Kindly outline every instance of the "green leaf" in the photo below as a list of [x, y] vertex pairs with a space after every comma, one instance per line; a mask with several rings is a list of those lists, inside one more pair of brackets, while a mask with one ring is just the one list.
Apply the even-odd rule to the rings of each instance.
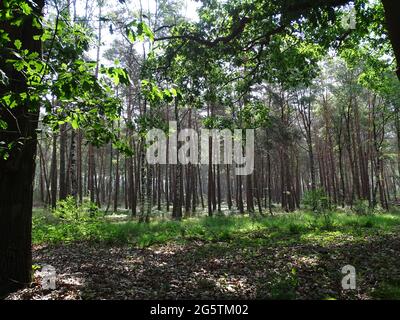
[[70, 122], [73, 129], [75, 130], [79, 128], [78, 119], [75, 115], [74, 118], [70, 121], [72, 122]]
[[152, 41], [154, 40], [154, 35], [152, 31], [148, 25], [146, 23], [142, 22], [141, 22], [138, 27], [139, 33], [144, 34]]
[[32, 11], [32, 8], [25, 2], [21, 2], [19, 5], [22, 10], [22, 12], [26, 15], [30, 15]]
[[22, 46], [22, 42], [18, 39], [17, 38], [14, 42], [14, 46], [19, 50], [20, 50]]
[[130, 29], [128, 29], [127, 32], [127, 36], [130, 42], [131, 41], [132, 43], [136, 41], [136, 36], [134, 32]]
[[8, 125], [6, 122], [0, 119], [0, 129], [5, 129], [3, 130], [7, 129]]

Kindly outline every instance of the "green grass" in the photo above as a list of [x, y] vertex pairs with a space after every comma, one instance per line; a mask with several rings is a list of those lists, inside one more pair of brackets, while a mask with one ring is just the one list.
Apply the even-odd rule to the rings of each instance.
[[[316, 283], [321, 284], [307, 293], [314, 298], [328, 299], [347, 298], [356, 298], [355, 293], [347, 292], [343, 297], [335, 286], [341, 279], [340, 267], [349, 263], [357, 266], [357, 282], [369, 297], [377, 299], [400, 299], [400, 283], [397, 279], [398, 269], [393, 261], [392, 251], [381, 251], [382, 244], [373, 242], [377, 239], [389, 239], [400, 231], [400, 213], [379, 213], [360, 216], [349, 212], [335, 212], [328, 215], [322, 215], [301, 211], [256, 218], [245, 215], [188, 218], [181, 221], [173, 221], [154, 217], [149, 224], [123, 220], [121, 215], [104, 217], [100, 212], [94, 220], [84, 217], [79, 220], [58, 218], [50, 214], [38, 210], [34, 212], [33, 227], [33, 244], [53, 244], [81, 242], [122, 245], [144, 248], [155, 244], [178, 243], [194, 243], [201, 244], [187, 248], [189, 253], [184, 253], [190, 261], [214, 261], [214, 258], [240, 260], [251, 270], [262, 271], [263, 276], [257, 280], [257, 296], [272, 299], [298, 299], [305, 295], [304, 283]], [[213, 279], [200, 278], [196, 279], [198, 288], [204, 291], [213, 291], [216, 284]], [[278, 269], [267, 263], [272, 260], [278, 262]], [[223, 272], [229, 272], [229, 264], [221, 267]], [[375, 274], [372, 282], [368, 276], [371, 271]], [[326, 284], [332, 285], [331, 291], [326, 291]], [[270, 267], [263, 271], [264, 262]], [[367, 255], [365, 248], [369, 248], [371, 255]]]
[[178, 221], [155, 220], [148, 224], [140, 223], [133, 221], [111, 222], [101, 218], [83, 221], [62, 221], [50, 215], [44, 216], [42, 212], [36, 210], [33, 221], [33, 244], [87, 241], [114, 243], [126, 243], [143, 247], [175, 241], [183, 242], [195, 240], [213, 242], [236, 242], [245, 245], [264, 245], [268, 243], [314, 242], [329, 243], [342, 236], [350, 236], [356, 241], [367, 234], [386, 233], [390, 232], [400, 225], [400, 215], [396, 213], [386, 213], [364, 216], [342, 213], [331, 213], [328, 219], [322, 216], [304, 212], [297, 212], [289, 214], [282, 214], [272, 217], [252, 218], [248, 216], [208, 217], [191, 218]]
[[388, 300], [400, 300], [400, 280], [395, 280], [388, 283], [384, 283], [380, 285], [377, 289], [372, 292], [372, 295], [374, 298]]

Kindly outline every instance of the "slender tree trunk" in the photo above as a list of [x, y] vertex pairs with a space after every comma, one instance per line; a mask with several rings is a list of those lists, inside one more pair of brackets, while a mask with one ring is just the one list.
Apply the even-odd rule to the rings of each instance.
[[78, 128], [77, 135], [77, 188], [79, 203], [83, 203], [83, 192], [82, 173], [82, 131]]
[[59, 198], [60, 200], [64, 200], [67, 196], [67, 183], [66, 178], [67, 180], [66, 171], [66, 147], [67, 139], [66, 124], [62, 124], [60, 127], [60, 164], [59, 175], [60, 173], [59, 182]]
[[108, 191], [108, 195], [107, 206], [105, 211], [107, 214], [109, 210], [111, 205], [112, 191], [112, 186], [113, 168], [113, 147], [111, 142], [110, 144], [110, 153], [109, 168], [109, 172]]
[[271, 216], [273, 215], [272, 206], [272, 177], [271, 164], [271, 160], [270, 153], [268, 150], [267, 154], [267, 158], [268, 176], [268, 187], [267, 185], [268, 191], [268, 206], [269, 212]]
[[220, 214], [221, 212], [221, 191], [220, 174], [220, 168], [219, 164], [216, 165], [217, 169], [217, 209]]
[[[116, 158], [115, 177], [114, 198], [114, 212], [117, 212], [118, 210], [119, 191], [120, 187], [120, 172], [119, 168], [120, 158], [120, 154], [118, 150], [116, 150]], [[118, 130], [120, 126], [118, 123]]]
[[[175, 185], [174, 196], [172, 216], [174, 219], [179, 220], [182, 218], [182, 194], [183, 186], [182, 181], [183, 183], [182, 174], [182, 166], [179, 162], [175, 166]], [[178, 105], [178, 101], [176, 97], [174, 102], [175, 107], [174, 111], [175, 115], [175, 120], [177, 124], [177, 130], [176, 139], [178, 138], [178, 134], [180, 130], [179, 114]], [[176, 152], [178, 158], [179, 141], [177, 139], [177, 150], [170, 150], [170, 152]]]
[[231, 210], [232, 208], [232, 203], [231, 186], [230, 168], [229, 164], [226, 164], [226, 176], [227, 194], [227, 201], [228, 209]]
[[201, 200], [202, 207], [203, 211], [205, 209], [205, 205], [204, 201], [203, 192], [202, 180], [200, 166], [197, 166], [198, 179], [199, 183], [199, 192]]
[[213, 190], [213, 173], [212, 168], [213, 170], [212, 159], [212, 139], [213, 138], [209, 137], [209, 156], [208, 175], [208, 186], [207, 197], [208, 211], [208, 215], [211, 216], [213, 215], [212, 199], [213, 195], [212, 196]]
[[69, 178], [70, 176], [71, 186], [71, 194], [76, 201], [77, 199], [78, 192], [77, 185], [77, 178], [76, 165], [77, 159], [76, 161], [77, 156], [76, 151], [76, 134], [74, 130], [72, 130], [71, 133], [70, 155]]
[[55, 133], [53, 133], [52, 152], [51, 171], [50, 176], [51, 174], [51, 205], [53, 209], [56, 208], [57, 198], [57, 137]]
[[246, 176], [246, 198], [247, 210], [250, 215], [254, 214], [254, 207], [253, 194], [252, 175], [250, 174]]
[[240, 214], [244, 214], [244, 206], [243, 202], [242, 187], [242, 176], [237, 176], [237, 207], [239, 211]]

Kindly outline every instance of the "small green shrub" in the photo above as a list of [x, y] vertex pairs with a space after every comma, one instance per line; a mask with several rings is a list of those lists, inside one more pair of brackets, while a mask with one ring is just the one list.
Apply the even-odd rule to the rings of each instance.
[[314, 190], [309, 190], [304, 193], [303, 199], [303, 203], [304, 207], [315, 212], [324, 212], [331, 209], [329, 198], [323, 189], [319, 188], [318, 188]]
[[357, 200], [353, 205], [352, 209], [355, 214], [360, 215], [367, 215], [373, 213], [373, 211], [369, 206], [369, 205], [368, 201], [360, 199], [361, 200]]
[[62, 220], [67, 221], [79, 221], [95, 219], [99, 217], [101, 213], [95, 204], [88, 201], [81, 204], [77, 204], [75, 199], [71, 196], [69, 196], [64, 200], [58, 201], [56, 208], [52, 212], [55, 217]]

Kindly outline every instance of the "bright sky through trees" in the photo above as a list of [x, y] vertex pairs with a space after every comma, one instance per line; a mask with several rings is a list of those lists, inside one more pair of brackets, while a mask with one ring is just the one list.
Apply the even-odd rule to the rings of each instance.
[[[199, 2], [191, 0], [184, 0], [185, 4], [182, 8], [180, 14], [186, 18], [191, 21], [197, 21], [198, 17], [197, 10], [200, 6]], [[102, 41], [104, 45], [102, 46], [101, 51], [103, 52], [109, 48], [112, 43], [116, 38], [120, 38], [120, 36], [116, 34], [111, 35], [108, 26], [104, 25], [102, 29]], [[154, 14], [156, 7], [154, 0], [142, 0], [142, 9], [144, 13], [151, 12], [149, 13]], [[126, 7], [134, 11], [139, 11], [140, 7], [140, 1], [136, 0], [126, 0]], [[110, 7], [110, 1], [105, 5], [103, 14], [105, 15], [115, 9], [114, 6], [114, 2]], [[77, 0], [77, 8], [79, 12], [84, 12], [85, 0]], [[97, 48], [94, 45], [89, 52], [90, 57], [95, 60], [96, 56], [96, 52]], [[138, 52], [142, 52], [143, 48], [142, 43], [139, 42], [135, 44], [135, 48]], [[98, 15], [95, 11], [91, 18], [92, 19], [98, 19]], [[104, 59], [100, 54], [102, 62]]]

